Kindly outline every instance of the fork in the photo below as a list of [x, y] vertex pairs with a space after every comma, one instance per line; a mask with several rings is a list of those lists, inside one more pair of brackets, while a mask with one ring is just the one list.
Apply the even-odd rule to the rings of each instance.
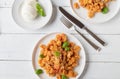
[[[74, 26], [75, 31], [87, 41], [95, 50], [99, 52], [101, 49], [101, 48], [91, 41], [86, 37], [79, 31], [78, 31], [76, 27]], [[63, 15], [60, 19], [63, 24], [69, 29], [74, 25], [69, 21], [68, 21]]]

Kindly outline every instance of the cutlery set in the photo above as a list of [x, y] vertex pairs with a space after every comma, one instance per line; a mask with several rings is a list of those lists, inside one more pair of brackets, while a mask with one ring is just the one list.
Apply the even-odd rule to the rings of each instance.
[[72, 28], [70, 27], [74, 26], [75, 31], [87, 41], [96, 51], [100, 51], [101, 49], [101, 48], [91, 41], [86, 37], [79, 31], [78, 31], [76, 27], [80, 27], [78, 28], [83, 29], [87, 32], [95, 39], [102, 45], [105, 46], [108, 44], [105, 42], [96, 35], [90, 30], [82, 23], [79, 21], [74, 17], [66, 11], [61, 7], [59, 7], [60, 12], [64, 15], [60, 18], [60, 19], [63, 24], [68, 28]]

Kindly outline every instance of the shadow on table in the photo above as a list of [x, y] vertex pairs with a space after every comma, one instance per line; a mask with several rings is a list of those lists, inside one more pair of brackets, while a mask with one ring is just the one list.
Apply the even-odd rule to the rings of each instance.
[[[87, 63], [87, 61], [86, 62], [86, 64], [84, 70], [82, 74], [79, 78], [79, 79], [83, 79], [83, 78], [85, 75], [88, 69], [89, 65], [89, 63]], [[87, 60], [89, 60], [89, 54], [88, 56], [86, 52], [86, 59]]]
[[41, 28], [42, 29], [48, 28], [50, 24], [51, 25], [56, 19], [57, 15], [57, 9], [56, 5], [52, 3], [53, 5], [52, 4], [53, 10], [52, 16], [48, 23], [45, 27]]
[[48, 25], [54, 22], [57, 16], [57, 8], [53, 3], [53, 13], [51, 18], [48, 24], [46, 25]]
[[120, 9], [117, 14], [111, 19], [107, 22], [102, 23], [100, 24], [101, 26], [105, 24], [112, 23], [113, 23], [119, 19], [120, 17]]

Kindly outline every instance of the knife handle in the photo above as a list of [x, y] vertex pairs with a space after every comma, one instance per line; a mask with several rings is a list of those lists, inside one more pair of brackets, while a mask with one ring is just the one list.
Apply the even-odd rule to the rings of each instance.
[[96, 35], [90, 30], [86, 27], [84, 27], [85, 30], [98, 41], [101, 45], [106, 46], [108, 44], [105, 42]]
[[82, 36], [93, 48], [99, 52], [101, 49], [101, 48], [91, 41], [86, 37], [82, 34], [75, 28], [76, 32]]

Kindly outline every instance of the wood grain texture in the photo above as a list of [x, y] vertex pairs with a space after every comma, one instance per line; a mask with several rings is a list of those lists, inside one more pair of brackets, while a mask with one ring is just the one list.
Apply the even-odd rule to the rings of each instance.
[[[4, 34], [0, 36], [0, 60], [31, 60], [32, 54], [32, 52], [38, 40], [44, 36], [43, 34]], [[103, 38], [108, 42], [108, 46], [104, 47], [100, 46], [102, 47], [102, 51], [98, 53], [99, 52], [97, 52], [84, 40], [78, 35], [76, 34], [73, 35], [78, 38], [80, 40], [84, 47], [86, 52], [87, 57], [87, 61], [98, 61], [107, 62], [108, 61], [112, 62], [117, 61], [115, 62], [120, 62], [120, 55], [119, 50], [120, 52], [119, 46], [115, 46], [118, 44], [120, 44], [119, 38], [120, 40], [120, 35], [98, 35]], [[87, 37], [93, 41], [98, 45], [100, 45], [100, 44], [96, 42], [93, 38], [88, 35], [86, 35]]]
[[[69, 4], [69, 0], [64, 0], [66, 1], [60, 0], [52, 0], [54, 8], [54, 13], [50, 23], [45, 27], [39, 30], [35, 31], [30, 31], [22, 29], [19, 25], [16, 24], [12, 18], [12, 12], [11, 14], [12, 6], [14, 0], [0, 0], [0, 79], [39, 79], [35, 74], [33, 69], [32, 68], [32, 61], [31, 63], [32, 56], [32, 52], [37, 41], [45, 35], [51, 32], [66, 32], [70, 33], [80, 40], [85, 49], [87, 58], [87, 64], [84, 72], [80, 79], [120, 79], [119, 72], [120, 74], [120, 46], [119, 48], [120, 40], [119, 42], [120, 36], [120, 16], [119, 14], [120, 12], [111, 20], [105, 23], [101, 24], [91, 24], [84, 21], [76, 16], [72, 11]], [[97, 52], [82, 38], [72, 29], [68, 29], [60, 22], [59, 18], [61, 17], [61, 13], [57, 10], [58, 6], [62, 6], [63, 7], [73, 15], [81, 21], [89, 28], [108, 43], [108, 46], [104, 47], [103, 47], [90, 36], [89, 34], [82, 30], [80, 30], [83, 34], [89, 38], [102, 48], [102, 50], [101, 52]]]
[[[12, 5], [14, 2], [14, 0], [0, 0], [0, 7], [3, 8], [8, 8], [12, 7]], [[69, 0], [64, 1], [60, 0], [51, 0], [54, 5], [59, 6], [70, 6], [69, 1]]]
[[[24, 61], [11, 61], [13, 62], [9, 61], [0, 61], [0, 79], [40, 79], [36, 76], [38, 75], [35, 75], [33, 68], [32, 70], [32, 65], [31, 61], [26, 61], [28, 62]], [[119, 79], [119, 76], [120, 70], [118, 70], [120, 66], [120, 63], [113, 63], [115, 64], [111, 63], [87, 63], [86, 66], [86, 70], [85, 68], [86, 73], [81, 76], [82, 77], [78, 79]]]
[[[45, 27], [39, 30], [35, 31], [31, 31], [25, 30], [15, 23], [12, 17], [11, 8], [0, 8], [0, 18], [1, 16], [0, 21], [1, 33], [44, 33], [48, 32], [49, 29], [49, 32], [60, 31], [61, 31], [65, 32], [69, 30], [70, 29], [67, 29], [60, 21], [60, 17], [63, 15], [58, 11], [57, 7], [54, 7], [54, 13], [50, 23]], [[120, 15], [117, 15], [116, 17], [109, 21], [105, 23], [101, 24], [91, 24], [86, 22], [81, 19], [80, 20], [90, 29], [97, 34], [120, 34], [120, 25], [119, 27], [120, 23]], [[64, 7], [66, 10], [70, 12], [75, 16], [73, 12], [71, 11], [70, 7]], [[85, 34], [86, 34], [86, 32], [82, 32]], [[33, 28], [35, 27], [34, 25]]]

